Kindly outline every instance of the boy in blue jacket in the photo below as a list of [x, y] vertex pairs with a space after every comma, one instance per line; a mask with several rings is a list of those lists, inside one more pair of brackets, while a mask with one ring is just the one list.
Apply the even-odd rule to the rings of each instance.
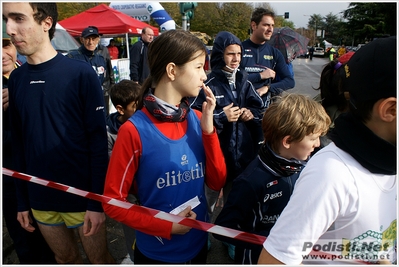
[[140, 96], [141, 86], [138, 84], [130, 80], [123, 80], [118, 83], [113, 85], [110, 90], [110, 95], [111, 101], [117, 111], [108, 115], [106, 118], [107, 131], [108, 141], [108, 152], [110, 158], [112, 151], [117, 135], [119, 129], [121, 125], [129, 119], [134, 113]]
[[[209, 73], [205, 84], [210, 87], [216, 98], [216, 107], [214, 113], [214, 122], [219, 138], [221, 147], [225, 157], [227, 166], [228, 178], [231, 181], [241, 173], [257, 153], [258, 144], [253, 139], [250, 131], [254, 125], [259, 125], [262, 117], [262, 99], [256, 92], [254, 87], [248, 80], [248, 74], [239, 68], [243, 49], [240, 40], [230, 32], [222, 31], [217, 34], [214, 44], [211, 56], [211, 73]], [[205, 95], [202, 89], [197, 97], [192, 101], [192, 107], [200, 110], [202, 104], [205, 100]]]
[[[216, 128], [223, 153], [226, 161], [227, 171], [227, 179], [226, 184], [223, 189], [223, 198], [227, 199], [233, 179], [237, 177], [256, 156], [260, 146], [252, 134], [261, 131], [260, 127], [262, 116], [263, 106], [261, 97], [255, 90], [254, 86], [248, 80], [248, 75], [246, 71], [240, 69], [239, 66], [242, 58], [243, 48], [239, 39], [231, 33], [226, 31], [222, 31], [217, 34], [214, 44], [211, 56], [211, 73], [208, 74], [206, 84], [212, 91], [216, 98], [216, 106], [214, 112], [214, 124]], [[192, 103], [192, 107], [200, 110], [202, 104], [205, 100], [205, 95], [202, 89], [200, 94]], [[208, 192], [209, 204], [215, 203], [219, 192]], [[229, 256], [234, 259], [234, 249], [229, 244]], [[208, 211], [212, 214], [212, 208]]]
[[[276, 96], [274, 101], [265, 112], [262, 122], [262, 127], [264, 138], [264, 143], [259, 151], [258, 156], [252, 161], [241, 175], [234, 180], [232, 188], [224, 207], [217, 218], [215, 224], [230, 228], [260, 235], [268, 236], [270, 230], [273, 226], [289, 200], [300, 172], [304, 167], [312, 151], [320, 145], [319, 137], [327, 133], [330, 123], [330, 118], [320, 104], [304, 95], [283, 93], [282, 96]], [[261, 250], [261, 246], [214, 234], [215, 238], [235, 245], [235, 262], [239, 264], [256, 264]]]
[[[128, 120], [135, 112], [140, 96], [141, 86], [137, 83], [131, 80], [123, 80], [115, 84], [110, 89], [110, 95], [111, 101], [117, 111], [108, 115], [106, 118], [106, 122], [108, 142], [108, 153], [110, 159], [112, 152], [117, 136], [120, 126]], [[134, 244], [129, 241], [136, 239], [135, 238], [135, 230], [121, 223], [126, 238], [126, 247], [129, 256], [128, 260], [134, 261]], [[137, 204], [137, 199], [135, 195], [129, 193], [128, 200], [129, 202]]]

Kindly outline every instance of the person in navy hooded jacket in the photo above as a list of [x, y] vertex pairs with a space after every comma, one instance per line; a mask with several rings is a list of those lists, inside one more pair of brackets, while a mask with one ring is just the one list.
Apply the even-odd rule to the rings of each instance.
[[[248, 80], [248, 73], [238, 68], [242, 58], [243, 48], [239, 39], [231, 33], [226, 31], [223, 31], [218, 33], [215, 39], [210, 61], [211, 65], [211, 71], [207, 76], [206, 84], [212, 91], [216, 98], [216, 106], [214, 112], [214, 122], [219, 138], [221, 148], [225, 158], [227, 170], [227, 177], [226, 184], [223, 189], [223, 195], [226, 200], [231, 187], [232, 182], [256, 156], [259, 145], [252, 136], [253, 129], [260, 126], [262, 115], [262, 99]], [[201, 106], [205, 99], [205, 95], [202, 88], [199, 94], [192, 102], [192, 107], [200, 110]], [[218, 196], [218, 192], [208, 192], [209, 202], [209, 206], [216, 202]]]
[[[211, 71], [207, 77], [206, 85], [210, 87], [216, 98], [216, 107], [214, 111], [214, 122], [219, 138], [221, 147], [225, 157], [227, 166], [228, 178], [230, 181], [240, 174], [250, 162], [256, 156], [258, 144], [254, 143], [250, 130], [261, 122], [262, 116], [262, 99], [256, 92], [254, 87], [248, 80], [248, 74], [244, 71], [239, 69], [243, 49], [240, 40], [230, 32], [222, 31], [217, 34], [211, 55]], [[199, 96], [192, 101], [192, 107], [200, 110], [205, 98], [204, 90], [201, 90]]]

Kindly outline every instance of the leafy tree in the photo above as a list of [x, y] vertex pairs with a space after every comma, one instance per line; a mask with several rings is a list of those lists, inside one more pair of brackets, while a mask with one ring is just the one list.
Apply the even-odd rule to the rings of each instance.
[[351, 2], [347, 10], [344, 11], [344, 18], [347, 19], [346, 29], [351, 35], [354, 43], [364, 43], [370, 41], [374, 38], [382, 37], [392, 35], [396, 35], [397, 14], [396, 13], [397, 5], [395, 2], [391, 3], [382, 3], [378, 2], [374, 3], [364, 2], [361, 3]]
[[282, 22], [280, 27], [289, 27], [293, 29], [295, 29], [295, 25], [294, 22], [284, 19]]
[[351, 45], [352, 39], [352, 38], [349, 32], [347, 31], [346, 26], [346, 22], [339, 20], [337, 24], [337, 29], [335, 41], [333, 41], [334, 44], [338, 44], [340, 45], [345, 44], [346, 46]]
[[81, 2], [83, 3], [77, 2], [57, 2], [57, 7], [59, 16], [58, 17], [58, 21], [60, 21], [85, 11], [98, 5], [103, 4], [109, 5], [109, 2]]
[[190, 23], [190, 29], [193, 31], [198, 31], [203, 32], [207, 34], [213, 38], [208, 44], [211, 45], [213, 44], [213, 40], [216, 35], [219, 31], [219, 29], [223, 28], [218, 10], [220, 8], [218, 3], [216, 2], [207, 3], [199, 2], [197, 7], [194, 12], [194, 19]]
[[[315, 37], [316, 30], [324, 30], [325, 34], [325, 39], [335, 44], [349, 43], [355, 40], [362, 43], [375, 37], [380, 37], [388, 34], [391, 35], [396, 34], [396, 3], [359, 3], [355, 2], [350, 4], [347, 10], [343, 11], [343, 18], [347, 20], [346, 22], [331, 13], [324, 17], [319, 14], [314, 14], [310, 16], [307, 29], [303, 28], [295, 30], [310, 39], [309, 45], [320, 43], [324, 39], [321, 37]], [[244, 2], [198, 2], [198, 6], [194, 9], [194, 17], [189, 22], [191, 31], [197, 31], [205, 33], [213, 37], [219, 32], [224, 30], [232, 32], [243, 41], [249, 37], [250, 19], [253, 10], [258, 7], [262, 7], [274, 11], [276, 15], [275, 20], [275, 27], [289, 27], [294, 29], [294, 23], [283, 18], [282, 14], [277, 14], [271, 3], [265, 2], [260, 2], [248, 3]], [[70, 17], [102, 3], [109, 5], [110, 2], [57, 2], [59, 13], [59, 21]], [[160, 2], [176, 24], [176, 28], [181, 28], [182, 20], [178, 2]], [[153, 26], [159, 26], [152, 18], [148, 23]]]
[[[194, 17], [189, 21], [190, 27], [190, 31], [197, 31], [205, 33], [214, 38], [216, 34], [221, 31], [229, 31], [236, 35], [239, 39], [244, 39], [248, 37], [249, 21], [252, 8], [245, 3], [229, 3], [207, 2], [198, 2], [198, 4], [194, 11]], [[182, 22], [182, 16], [180, 12], [178, 3], [161, 3], [162, 5], [176, 23], [176, 28], [181, 28]]]
[[329, 41], [329, 42], [334, 44], [338, 44], [340, 43], [339, 26], [341, 26], [339, 22], [338, 16], [333, 14], [330, 12], [329, 14], [324, 17], [325, 27], [324, 25], [325, 36], [324, 34], [324, 39]]
[[309, 41], [308, 46], [309, 46], [313, 45], [314, 33], [313, 29], [310, 29], [303, 27], [299, 28], [298, 27], [295, 31], [307, 38], [309, 39]]
[[311, 45], [317, 46], [318, 43], [321, 43], [322, 39], [321, 41], [322, 37], [321, 36], [317, 36], [317, 30], [321, 30], [321, 29], [325, 28], [325, 23], [322, 16], [319, 14], [313, 14], [312, 16], [311, 14], [307, 27], [313, 30], [312, 37], [314, 37], [309, 39], [311, 39], [310, 44]]
[[234, 34], [241, 40], [248, 38], [248, 32], [252, 10], [251, 6], [245, 3], [232, 2], [228, 3], [218, 3], [214, 2], [208, 3], [202, 3], [200, 2], [195, 10], [193, 19], [190, 23], [190, 29], [194, 31], [199, 31], [204, 32], [213, 37], [220, 31], [228, 31]]
[[258, 3], [254, 3], [253, 8], [254, 9], [260, 7], [273, 11], [277, 16], [276, 10], [273, 8], [271, 3], [265, 2], [256, 2]]

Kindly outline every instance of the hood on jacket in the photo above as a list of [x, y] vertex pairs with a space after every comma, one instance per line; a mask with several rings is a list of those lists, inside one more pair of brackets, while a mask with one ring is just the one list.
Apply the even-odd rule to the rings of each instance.
[[112, 134], [117, 134], [119, 129], [122, 124], [118, 119], [118, 118], [120, 115], [117, 111], [115, 112], [110, 114], [106, 117], [106, 121], [107, 131], [111, 133]]
[[[238, 37], [231, 33], [226, 31], [222, 31], [217, 34], [217, 35], [215, 39], [211, 55], [211, 59], [210, 61], [212, 70], [221, 69], [226, 66], [226, 64], [224, 60], [224, 52], [226, 48], [230, 45], [235, 44], [240, 45], [241, 49], [242, 54], [243, 53], [243, 47]], [[242, 60], [242, 55], [241, 53], [241, 58]]]

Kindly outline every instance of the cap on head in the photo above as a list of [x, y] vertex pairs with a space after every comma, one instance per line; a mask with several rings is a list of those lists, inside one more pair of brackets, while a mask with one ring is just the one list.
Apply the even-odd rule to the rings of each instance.
[[10, 36], [6, 33], [6, 23], [3, 19], [3, 34], [2, 39], [5, 40], [10, 40]]
[[96, 35], [96, 36], [100, 36], [99, 31], [98, 33], [98, 28], [94, 26], [89, 26], [83, 30], [81, 36], [81, 37], [86, 38], [89, 36]]
[[350, 94], [350, 100], [352, 105], [356, 106], [357, 103], [363, 103], [368, 101], [391, 97], [396, 97], [397, 93], [396, 71], [397, 59], [396, 53], [397, 43], [396, 37], [389, 37], [385, 38], [377, 39], [365, 45], [352, 56], [345, 66], [343, 81], [344, 91], [348, 91]]

